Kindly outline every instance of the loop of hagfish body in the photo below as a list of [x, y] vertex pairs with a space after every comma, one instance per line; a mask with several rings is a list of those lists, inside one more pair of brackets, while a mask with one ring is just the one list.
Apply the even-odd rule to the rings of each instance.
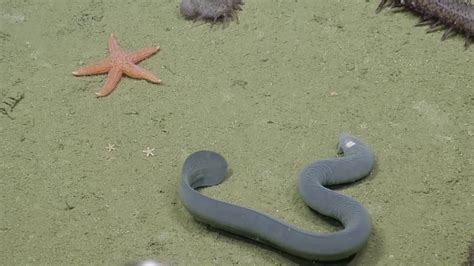
[[208, 197], [200, 193], [197, 188], [217, 185], [223, 181], [227, 174], [227, 162], [220, 154], [210, 151], [199, 151], [192, 154], [186, 159], [183, 166], [182, 177], [179, 187], [179, 195], [182, 203], [195, 219], [216, 228], [260, 242], [295, 256], [310, 260], [329, 261], [340, 260], [351, 256], [364, 247], [368, 241], [371, 230], [371, 221], [367, 210], [354, 199], [326, 188], [326, 186], [353, 182], [367, 176], [370, 172], [374, 164], [374, 156], [365, 143], [347, 134], [340, 134], [338, 151], [345, 156], [314, 161], [303, 168], [299, 175], [298, 188], [299, 195], [310, 208], [322, 214], [333, 218], [341, 222], [344, 228], [336, 232], [326, 233], [310, 232], [285, 223], [264, 213]]

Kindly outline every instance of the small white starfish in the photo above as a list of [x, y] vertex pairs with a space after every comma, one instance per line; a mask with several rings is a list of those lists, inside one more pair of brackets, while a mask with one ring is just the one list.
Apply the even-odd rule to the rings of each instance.
[[141, 152], [145, 153], [146, 158], [147, 157], [154, 156], [155, 154], [153, 153], [155, 149], [156, 148], [152, 148], [148, 147], [146, 149]]
[[107, 151], [111, 152], [111, 151], [115, 150], [115, 145], [114, 144], [110, 144], [110, 143], [106, 146], [108, 147], [104, 147], [108, 150]]

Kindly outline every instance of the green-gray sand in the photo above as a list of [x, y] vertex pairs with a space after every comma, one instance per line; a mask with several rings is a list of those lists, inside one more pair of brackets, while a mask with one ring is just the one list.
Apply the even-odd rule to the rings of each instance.
[[[372, 231], [367, 246], [354, 260], [361, 265], [458, 265], [465, 260], [468, 242], [474, 233], [474, 159], [473, 71], [474, 47], [464, 51], [462, 36], [456, 35], [441, 43], [442, 32], [425, 34], [426, 27], [413, 27], [418, 18], [408, 13], [384, 11], [376, 15], [377, 1], [269, 0], [247, 1], [239, 13], [239, 23], [233, 21], [225, 28], [184, 20], [179, 13], [179, 1], [59, 0], [0, 0], [0, 109], [0, 179], [0, 261], [7, 265], [118, 264], [150, 258], [176, 265], [239, 265], [297, 264], [293, 260], [273, 250], [207, 230], [205, 226], [194, 221], [179, 201], [177, 188], [184, 159], [196, 150], [212, 150], [221, 152], [231, 164], [232, 177], [218, 187], [203, 191], [211, 197], [255, 209], [301, 228], [318, 232], [334, 232], [341, 228], [310, 211], [299, 197], [296, 187], [298, 171], [313, 159], [333, 156], [335, 143], [330, 141], [340, 132], [347, 131], [367, 142], [377, 157], [373, 173], [357, 185], [340, 188], [339, 192], [357, 199], [368, 211], [372, 220]], [[157, 85], [124, 77], [109, 96], [97, 99], [94, 94], [103, 84], [105, 75], [75, 78], [70, 71], [107, 56], [107, 35], [114, 33], [122, 48], [130, 51], [159, 44], [162, 51], [139, 64], [161, 78], [164, 84]], [[146, 157], [143, 152], [148, 146], [156, 156]], [[116, 149], [107, 150], [108, 143]]]

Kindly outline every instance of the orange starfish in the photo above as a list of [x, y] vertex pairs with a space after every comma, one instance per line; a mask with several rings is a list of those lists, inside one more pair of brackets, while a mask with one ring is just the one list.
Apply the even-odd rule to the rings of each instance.
[[151, 56], [159, 51], [159, 46], [155, 47], [145, 48], [136, 51], [132, 53], [126, 53], [120, 48], [113, 34], [110, 34], [108, 41], [108, 47], [110, 54], [108, 57], [96, 63], [78, 69], [72, 72], [73, 75], [77, 76], [101, 74], [108, 73], [108, 75], [105, 83], [99, 92], [96, 92], [96, 96], [99, 97], [107, 96], [116, 86], [123, 74], [133, 78], [144, 79], [157, 84], [161, 83], [161, 80], [153, 74], [147, 70], [143, 69], [136, 65], [139, 62]]

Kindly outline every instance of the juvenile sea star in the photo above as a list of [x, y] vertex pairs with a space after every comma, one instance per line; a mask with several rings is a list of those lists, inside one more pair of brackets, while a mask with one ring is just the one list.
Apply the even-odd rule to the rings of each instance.
[[155, 148], [153, 148], [147, 147], [144, 151], [143, 149], [143, 153], [144, 153], [146, 157], [154, 156], [155, 155], [154, 152]]

